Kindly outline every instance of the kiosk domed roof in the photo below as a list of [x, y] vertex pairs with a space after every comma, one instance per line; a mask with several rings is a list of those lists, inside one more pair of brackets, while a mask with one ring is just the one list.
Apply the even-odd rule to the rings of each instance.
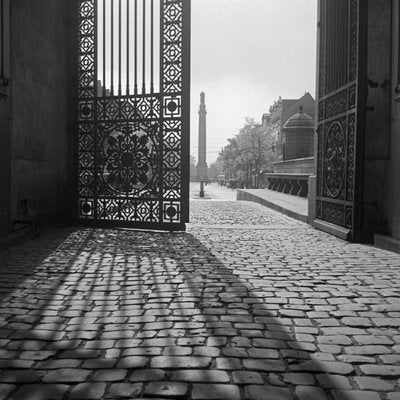
[[301, 105], [299, 108], [299, 112], [291, 116], [286, 122], [284, 126], [284, 128], [314, 128], [314, 120], [309, 116], [303, 112], [303, 108]]

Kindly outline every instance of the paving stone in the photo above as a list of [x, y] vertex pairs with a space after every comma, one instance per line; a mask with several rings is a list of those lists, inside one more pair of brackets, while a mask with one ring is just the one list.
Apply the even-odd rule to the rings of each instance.
[[0, 384], [0, 399], [2, 400], [7, 398], [9, 394], [17, 388], [15, 385], [7, 384], [2, 384], [4, 383]]
[[[390, 354], [388, 355], [383, 355], [378, 357], [382, 360], [382, 362], [385, 364], [396, 364], [400, 363], [400, 354]], [[368, 362], [370, 361], [365, 361]]]
[[290, 383], [294, 385], [312, 385], [316, 382], [315, 381], [314, 377], [310, 374], [304, 373], [285, 373], [283, 377], [284, 381], [288, 383]]
[[393, 342], [389, 337], [381, 335], [380, 336], [374, 335], [356, 335], [352, 337], [354, 338], [354, 340], [360, 345], [391, 345], [394, 343]]
[[117, 363], [116, 368], [122, 368], [120, 369], [129, 368], [127, 369], [136, 368], [144, 368], [148, 362], [148, 358], [147, 357], [135, 356], [127, 356], [129, 357], [125, 357], [121, 358], [119, 362]]
[[233, 371], [232, 374], [233, 381], [234, 383], [239, 385], [248, 384], [263, 384], [263, 379], [260, 373], [249, 371]]
[[107, 382], [115, 382], [124, 380], [127, 374], [127, 370], [125, 369], [103, 369], [105, 370], [100, 370], [95, 372], [92, 377], [91, 379], [92, 381]]
[[324, 344], [343, 345], [350, 345], [353, 343], [351, 339], [347, 336], [341, 335], [330, 335], [324, 336], [322, 335], [317, 337], [318, 344], [319, 343]]
[[240, 394], [239, 389], [236, 385], [214, 384], [194, 384], [193, 386], [191, 398], [194, 400], [240, 400]]
[[236, 370], [241, 368], [241, 363], [240, 359], [234, 358], [217, 358], [216, 361], [217, 368], [223, 370]]
[[181, 347], [176, 346], [172, 346], [170, 347], [165, 347], [163, 350], [163, 355], [165, 356], [169, 355], [182, 356], [191, 355], [193, 352], [193, 348], [191, 347], [187, 347], [179, 346]]
[[103, 397], [106, 387], [106, 383], [80, 383], [73, 388], [71, 394], [69, 398], [79, 400], [97, 400]]
[[279, 352], [274, 349], [252, 348], [248, 350], [248, 356], [252, 358], [267, 358], [278, 359], [279, 357]]
[[350, 390], [346, 390], [342, 391], [338, 390], [333, 390], [332, 393], [334, 400], [345, 400], [343, 399], [350, 400], [380, 400], [380, 397], [378, 393], [370, 391]]
[[229, 383], [230, 379], [228, 374], [224, 371], [212, 370], [183, 370], [181, 371], [174, 371], [172, 374], [170, 379], [174, 381], [195, 382], [210, 382], [225, 383]]
[[53, 351], [24, 351], [19, 354], [18, 358], [22, 360], [31, 360], [40, 361], [48, 359], [48, 358], [53, 356], [57, 352]]
[[[24, 385], [18, 388], [9, 399], [12, 400], [62, 400], [69, 387], [68, 385], [54, 384], [38, 384], [36, 385]], [[1, 400], [6, 397], [1, 397], [1, 391], [0, 396]]]
[[7, 371], [0, 372], [0, 382], [9, 383], [27, 383], [40, 381], [41, 377], [43, 373], [33, 370], [11, 370]]
[[206, 368], [210, 366], [211, 362], [211, 357], [198, 357], [186, 356], [188, 357], [180, 356], [158, 356], [152, 358], [151, 363], [151, 367], [154, 368], [180, 369], [185, 368], [191, 369], [196, 368]]
[[375, 358], [371, 357], [362, 356], [354, 355], [339, 355], [338, 358], [341, 361], [346, 362], [344, 363], [357, 364], [376, 363], [376, 362]]
[[214, 357], [218, 357], [221, 355], [221, 351], [219, 348], [215, 347], [202, 347], [198, 346], [200, 347], [195, 347], [193, 351], [193, 355], [196, 356]]
[[373, 323], [377, 326], [382, 327], [400, 327], [400, 318], [389, 318], [386, 317], [382, 318], [372, 318]]
[[365, 330], [359, 328], [339, 327], [331, 327], [327, 328], [322, 328], [321, 330], [323, 335], [343, 335], [347, 336], [360, 335], [368, 334]]
[[359, 355], [374, 355], [387, 354], [391, 353], [391, 349], [387, 347], [378, 345], [366, 345], [362, 346], [349, 346], [345, 348], [345, 352], [348, 354]]
[[261, 385], [250, 385], [245, 387], [245, 399], [248, 400], [293, 400], [293, 397], [291, 393], [288, 389], [271, 386]]
[[0, 360], [0, 369], [2, 370], [15, 369], [31, 369], [31, 368], [35, 362], [36, 361], [30, 360], [18, 360], [20, 359], [15, 360], [11, 360], [7, 359], [8, 360]]
[[280, 360], [260, 359], [247, 359], [243, 360], [243, 365], [245, 369], [252, 370], [268, 372], [282, 372], [286, 370], [285, 364], [281, 361]]
[[108, 390], [107, 398], [117, 399], [122, 398], [137, 398], [140, 394], [144, 385], [141, 383], [112, 383]]
[[101, 350], [97, 350], [89, 349], [91, 350], [83, 349], [78, 349], [76, 350], [68, 350], [61, 353], [60, 358], [73, 359], [95, 359], [100, 357], [101, 355]]
[[[163, 348], [159, 347], [147, 347], [143, 348], [139, 347], [140, 348], [127, 348], [122, 350], [122, 357], [131, 356], [152, 356], [161, 355]], [[120, 352], [116, 353], [115, 357], [120, 357], [121, 353], [121, 350], [117, 349], [112, 349]], [[112, 359], [111, 355], [110, 350], [107, 352], [107, 356], [110, 356]]]
[[227, 348], [223, 348], [222, 350], [223, 356], [228, 357], [228, 358], [231, 357], [245, 358], [249, 356], [246, 348], [234, 347], [229, 347]]
[[[78, 369], [80, 368], [72, 369], [68, 368], [59, 369], [53, 370], [44, 374], [43, 378], [42, 378], [44, 382], [49, 382], [53, 383], [62, 382], [83, 382], [87, 380], [91, 372], [90, 370]], [[1, 381], [1, 374], [0, 379]]]
[[354, 369], [351, 364], [339, 362], [328, 362], [312, 360], [313, 361], [306, 361], [299, 364], [290, 365], [290, 369], [293, 371], [316, 372], [324, 372], [333, 374], [348, 375], [353, 373]]
[[354, 378], [361, 390], [389, 391], [394, 389], [394, 387], [392, 384], [381, 379], [376, 378], [372, 377], [356, 377]]
[[225, 346], [227, 342], [227, 338], [225, 337], [209, 337], [207, 340], [207, 346], [212, 347]]
[[295, 390], [295, 393], [299, 400], [329, 400], [326, 393], [321, 388], [313, 386], [297, 386]]
[[152, 382], [145, 388], [144, 395], [153, 397], [156, 396], [161, 396], [167, 398], [175, 399], [179, 399], [185, 397], [187, 392], [188, 392], [189, 388], [188, 384], [181, 382], [168, 382], [164, 381], [162, 382]]
[[[397, 392], [400, 376], [399, 293], [398, 289], [400, 256], [367, 246], [351, 245], [252, 202], [194, 202], [191, 212], [196, 223], [188, 225], [188, 233], [164, 233], [82, 228], [44, 232], [41, 237], [5, 252], [6, 258], [0, 264], [0, 293], [3, 297], [0, 322], [4, 328], [0, 333], [0, 379], [5, 388], [18, 382], [19, 387], [42, 385], [41, 381], [70, 384], [66, 399], [74, 385], [81, 383], [107, 383], [107, 391], [99, 397], [143, 396], [143, 390], [129, 394], [130, 386], [116, 386], [168, 381], [195, 384], [237, 384], [243, 397], [253, 386], [254, 396], [264, 396], [272, 390], [287, 389], [285, 385], [346, 391], [346, 395], [376, 398], [371, 377], [395, 386], [393, 390], [386, 385], [380, 396], [389, 399]], [[135, 359], [123, 368], [115, 366]], [[111, 387], [121, 387], [111, 396]], [[284, 398], [289, 392], [281, 391], [279, 395]], [[117, 369], [128, 370], [125, 375]], [[156, 393], [155, 398], [166, 398]]]
[[103, 369], [110, 368], [114, 367], [117, 361], [117, 359], [110, 358], [106, 359], [101, 358], [99, 359], [87, 359], [83, 361], [82, 368], [87, 369]]
[[352, 386], [348, 378], [340, 375], [328, 374], [318, 374], [316, 377], [320, 385], [324, 388], [345, 389], [352, 389]]
[[352, 327], [369, 327], [374, 325], [374, 323], [370, 320], [366, 318], [354, 317], [343, 317], [341, 321], [343, 324]]
[[41, 362], [39, 362], [36, 366], [37, 369], [44, 369], [42, 370], [54, 369], [75, 368], [79, 366], [82, 362], [82, 360], [70, 359], [63, 359], [59, 360], [55, 359], [53, 360], [49, 360]]
[[392, 378], [396, 378], [400, 377], [400, 366], [382, 365], [372, 365], [366, 364], [360, 366], [361, 371], [366, 375], [378, 376], [383, 377]]
[[166, 375], [166, 374], [163, 370], [159, 369], [144, 369], [140, 370], [136, 370], [130, 375], [129, 380], [132, 382], [138, 382], [157, 381], [164, 380]]

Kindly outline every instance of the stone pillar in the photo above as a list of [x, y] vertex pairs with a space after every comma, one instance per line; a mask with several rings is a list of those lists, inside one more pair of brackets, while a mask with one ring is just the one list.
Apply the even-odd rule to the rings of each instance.
[[200, 95], [199, 120], [199, 126], [198, 149], [198, 153], [197, 176], [198, 181], [202, 178], [207, 180], [207, 173], [206, 150], [206, 114], [207, 114], [205, 102], [205, 94], [203, 91]]

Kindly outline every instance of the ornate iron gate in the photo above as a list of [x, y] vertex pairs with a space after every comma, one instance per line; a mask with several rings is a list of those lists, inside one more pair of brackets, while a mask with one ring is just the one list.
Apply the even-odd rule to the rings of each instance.
[[79, 71], [78, 216], [79, 220], [99, 224], [127, 226], [140, 228], [182, 230], [188, 220], [189, 182], [189, 95], [190, 73], [190, 0], [80, 0], [79, 51]]
[[365, 23], [366, 3], [362, 0], [319, 0], [318, 84], [317, 97], [318, 110], [317, 135], [317, 177], [316, 226], [346, 239], [357, 240], [360, 229], [362, 161], [363, 153], [363, 134], [365, 106], [366, 56], [364, 49], [365, 45]]
[[11, 34], [10, 29], [10, 0], [0, 0], [0, 139], [1, 143], [0, 150], [0, 236], [8, 232], [10, 228], [10, 200], [11, 184], [10, 161], [11, 158], [10, 131], [10, 52]]

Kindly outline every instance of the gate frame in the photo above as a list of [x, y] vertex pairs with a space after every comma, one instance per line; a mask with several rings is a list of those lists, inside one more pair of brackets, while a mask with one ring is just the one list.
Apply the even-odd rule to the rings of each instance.
[[[358, 5], [358, 27], [357, 34], [358, 38], [357, 61], [357, 77], [356, 82], [357, 86], [356, 107], [356, 125], [354, 154], [355, 158], [354, 163], [354, 187], [352, 228], [341, 226], [319, 219], [316, 212], [318, 200], [323, 200], [324, 196], [318, 196], [317, 190], [318, 184], [316, 181], [315, 190], [315, 204], [313, 205], [316, 219], [312, 221], [312, 225], [321, 230], [334, 235], [348, 241], [359, 242], [362, 240], [362, 229], [364, 214], [363, 206], [364, 168], [365, 127], [366, 121], [367, 93], [368, 93], [367, 82], [367, 56], [368, 22], [368, 2], [361, 0], [349, 0], [349, 5], [351, 1], [357, 1]], [[320, 40], [321, 2], [322, 0], [318, 0], [318, 24], [317, 47], [316, 97], [316, 110], [314, 151], [315, 163], [315, 171], [317, 176], [319, 159], [318, 154], [318, 127], [324, 119], [319, 120], [320, 84], [320, 69], [321, 45]], [[339, 92], [342, 87], [336, 90]]]
[[[186, 231], [186, 225], [189, 221], [190, 179], [190, 114], [191, 74], [191, 0], [182, 0], [182, 59], [187, 61], [182, 63], [182, 76], [181, 113], [182, 119], [181, 160], [181, 195], [180, 199], [181, 207], [181, 217], [179, 223], [161, 222], [136, 222], [116, 220], [108, 220], [84, 219], [79, 217], [79, 208], [78, 204], [79, 196], [78, 184], [79, 180], [79, 122], [77, 117], [75, 121], [75, 134], [73, 140], [74, 154], [74, 164], [73, 173], [74, 177], [73, 198], [73, 219], [77, 224], [91, 227], [108, 228], [128, 228], [133, 230], [176, 231]], [[79, 112], [79, 58], [80, 52], [79, 39], [80, 35], [79, 32], [80, 10], [81, 0], [75, 0], [74, 4], [76, 8], [77, 22], [74, 28], [74, 49], [77, 56], [76, 69], [76, 85], [74, 85], [75, 115], [78, 116]], [[94, 48], [94, 67], [97, 71], [97, 48]], [[94, 22], [95, 20], [95, 35], [97, 35], [97, 14], [95, 13]], [[160, 96], [162, 93], [162, 76], [160, 76]], [[97, 118], [95, 122], [96, 127], [95, 138], [97, 135]], [[160, 54], [160, 65], [162, 62], [162, 54]], [[160, 23], [162, 23], [162, 13], [160, 19]], [[161, 35], [161, 45], [163, 39]], [[162, 28], [159, 33], [162, 34]], [[96, 2], [101, 0], [93, 0]]]

